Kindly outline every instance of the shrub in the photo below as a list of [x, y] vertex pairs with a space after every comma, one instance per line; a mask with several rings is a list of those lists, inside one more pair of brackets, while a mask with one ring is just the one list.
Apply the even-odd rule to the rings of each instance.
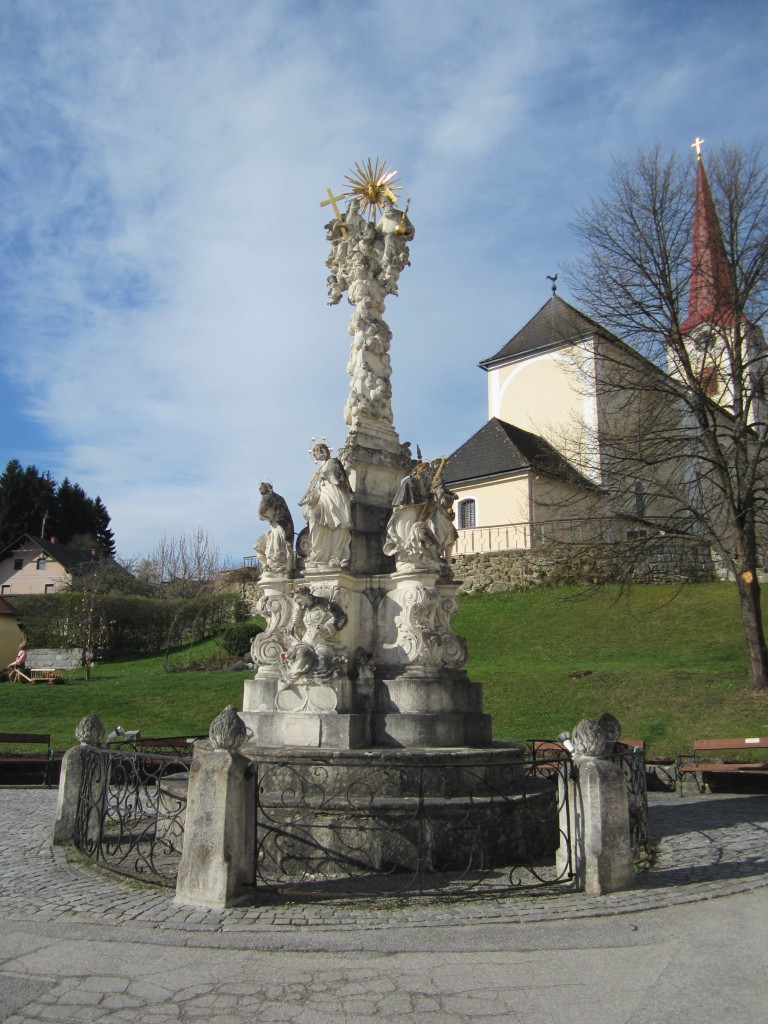
[[263, 627], [257, 619], [248, 619], [229, 626], [222, 635], [222, 645], [227, 654], [238, 657], [242, 657], [250, 653], [252, 638], [263, 631]]
[[[100, 596], [95, 601], [94, 611], [106, 625], [105, 650], [112, 655], [131, 653], [154, 653], [219, 634], [236, 619], [241, 607], [241, 600], [233, 594], [217, 594], [188, 599], [166, 599], [113, 595]], [[88, 640], [74, 638], [75, 627], [82, 616], [83, 593], [63, 592], [59, 594], [14, 596], [14, 605], [23, 619], [30, 647], [59, 648], [87, 645]]]

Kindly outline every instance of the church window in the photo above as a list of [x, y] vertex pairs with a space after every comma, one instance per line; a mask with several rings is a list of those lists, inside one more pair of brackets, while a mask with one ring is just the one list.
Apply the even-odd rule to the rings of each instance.
[[644, 518], [647, 513], [647, 498], [645, 490], [642, 483], [636, 480], [634, 485], [635, 495], [635, 515], [639, 518]]
[[471, 529], [475, 527], [476, 521], [476, 504], [474, 499], [463, 499], [458, 504], [458, 527], [461, 529]]

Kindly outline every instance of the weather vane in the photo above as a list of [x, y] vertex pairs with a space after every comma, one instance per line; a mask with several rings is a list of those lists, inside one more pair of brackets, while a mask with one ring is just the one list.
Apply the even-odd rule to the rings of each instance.
[[556, 294], [557, 288], [556, 281], [557, 283], [558, 276], [556, 273], [554, 276], [546, 275], [547, 279], [552, 282], [551, 289], [553, 296]]
[[[344, 177], [349, 187], [336, 196], [330, 188], [326, 190], [328, 198], [320, 202], [321, 207], [331, 206], [337, 220], [342, 221], [337, 203], [345, 199], [350, 200], [355, 199], [359, 202], [363, 216], [368, 216], [371, 220], [375, 219], [377, 209], [381, 207], [385, 198], [395, 204], [397, 197], [395, 193], [402, 190], [402, 186], [396, 183], [397, 170], [387, 168], [386, 162], [369, 159], [361, 163], [356, 162], [354, 170]], [[347, 230], [341, 228], [345, 235]]]

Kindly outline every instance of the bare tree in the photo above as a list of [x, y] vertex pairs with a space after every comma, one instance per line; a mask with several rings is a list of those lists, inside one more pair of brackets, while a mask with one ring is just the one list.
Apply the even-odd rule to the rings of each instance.
[[[768, 688], [768, 656], [762, 622], [759, 578], [768, 528], [768, 497], [766, 465], [768, 357], [762, 331], [768, 296], [768, 171], [758, 148], [723, 147], [708, 159], [708, 176], [701, 162], [663, 155], [658, 145], [629, 161], [615, 161], [605, 195], [580, 211], [573, 227], [586, 246], [583, 257], [566, 269], [575, 298], [589, 315], [632, 346], [604, 346], [594, 365], [593, 386], [601, 391], [613, 416], [599, 425], [599, 453], [614, 508], [651, 503], [668, 528], [707, 540], [737, 583], [753, 690]], [[649, 360], [644, 370], [632, 350]]]
[[136, 576], [151, 592], [171, 597], [193, 597], [201, 587], [227, 566], [220, 550], [202, 527], [198, 527], [190, 534], [183, 533], [178, 537], [162, 535], [153, 551], [135, 561], [133, 569]]

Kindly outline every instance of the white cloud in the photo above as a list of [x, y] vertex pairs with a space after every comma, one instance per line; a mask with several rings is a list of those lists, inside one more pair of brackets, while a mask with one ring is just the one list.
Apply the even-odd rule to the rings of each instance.
[[[343, 443], [347, 307], [326, 308], [322, 197], [327, 186], [338, 188], [354, 161], [377, 156], [399, 167], [417, 231], [411, 266], [386, 314], [393, 328], [394, 404], [398, 431], [430, 453], [449, 452], [479, 426], [485, 414], [485, 378], [475, 363], [501, 345], [549, 296], [546, 278], [570, 253], [569, 218], [607, 173], [610, 153], [628, 152], [657, 137], [682, 149], [693, 132], [737, 134], [764, 105], [767, 81], [759, 48], [728, 52], [715, 92], [697, 55], [712, 57], [722, 16], [710, 7], [695, 25], [667, 10], [662, 40], [651, 17], [627, 2], [557, 0], [545, 5], [525, 3], [357, 2], [135, 0], [99, 5], [73, 0], [65, 6], [9, 3], [0, 63], [3, 265], [0, 269], [0, 341], [6, 376], [22, 410], [40, 423], [43, 467], [76, 480], [109, 507], [118, 544], [127, 554], [152, 547], [157, 536], [203, 525], [232, 556], [247, 553], [254, 535], [257, 483], [265, 475], [295, 504], [313, 467], [305, 450], [314, 432]], [[711, 127], [699, 124], [704, 93]], [[1, 448], [17, 456], [7, 436]]]

